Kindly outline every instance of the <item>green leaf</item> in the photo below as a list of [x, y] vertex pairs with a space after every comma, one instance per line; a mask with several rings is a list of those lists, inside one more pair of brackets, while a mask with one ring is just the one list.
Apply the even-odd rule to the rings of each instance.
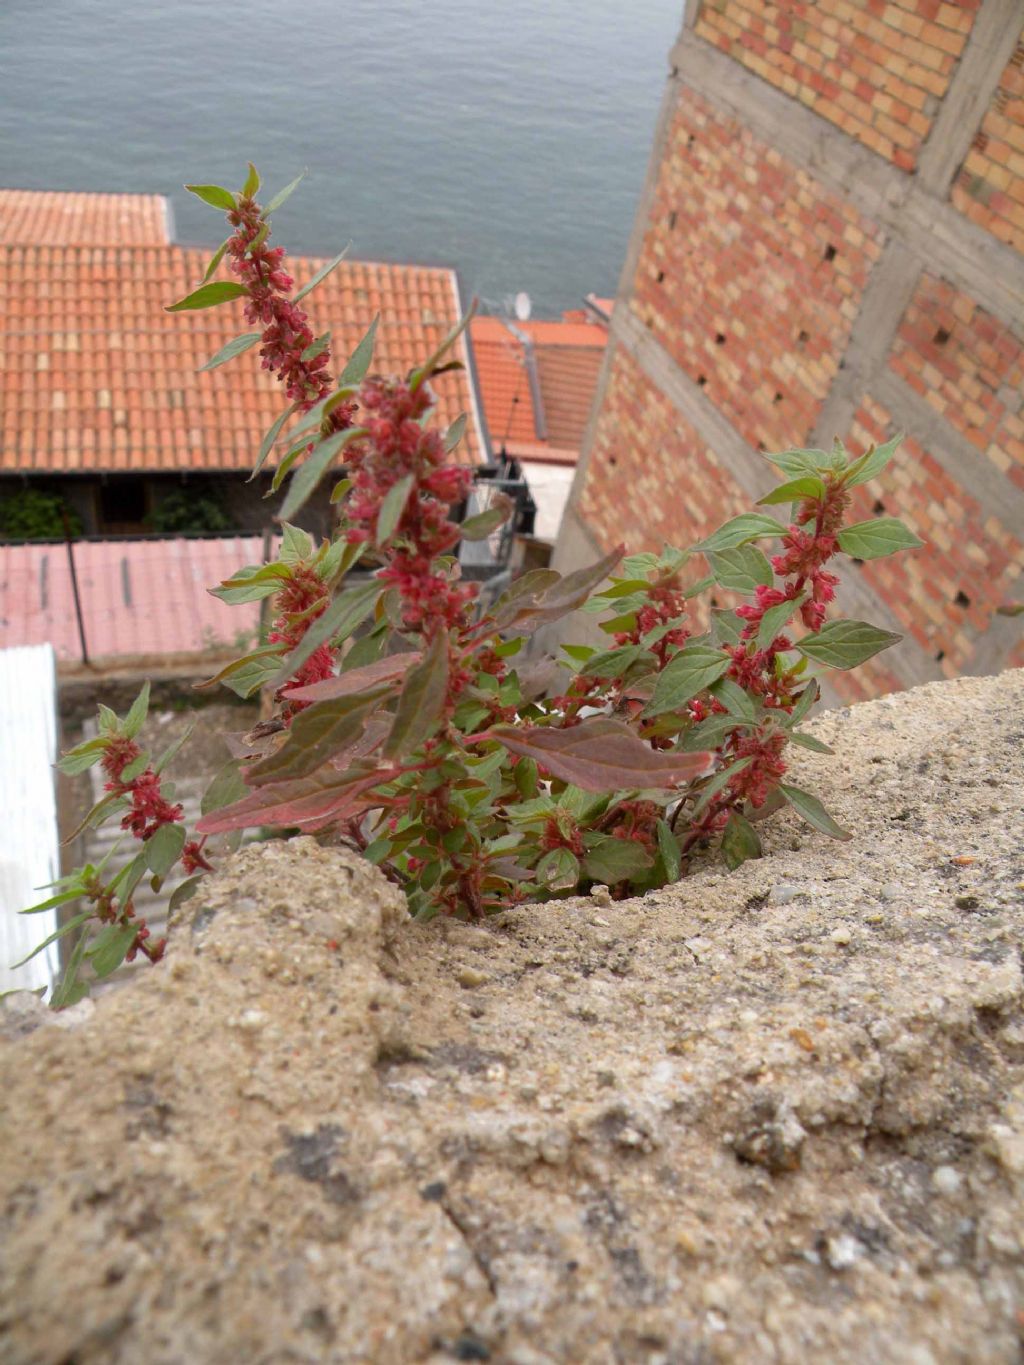
[[78, 978], [88, 941], [87, 934], [81, 933], [60, 982], [54, 990], [50, 1000], [50, 1008], [56, 1011], [71, 1006], [89, 994], [89, 987], [87, 983], [80, 982]]
[[381, 314], [377, 313], [343, 370], [339, 378], [339, 387], [361, 384], [367, 373], [372, 362], [376, 337]]
[[291, 517], [308, 501], [328, 468], [343, 448], [353, 440], [363, 437], [366, 433], [365, 427], [352, 427], [336, 433], [315, 445], [309, 456], [292, 478], [280, 515], [283, 520]]
[[679, 709], [726, 672], [733, 660], [724, 651], [705, 645], [689, 644], [674, 656], [658, 676], [653, 695], [642, 714], [647, 718]]
[[797, 745], [819, 753], [830, 755], [835, 752], [830, 747], [811, 735], [799, 731], [789, 730], [788, 735], [789, 740]]
[[150, 685], [147, 679], [140, 692], [133, 702], [126, 716], [123, 733], [129, 738], [133, 738], [139, 733], [148, 713], [150, 690]]
[[883, 557], [901, 550], [919, 547], [924, 543], [898, 519], [885, 517], [854, 524], [840, 530], [837, 537], [840, 549], [845, 553], [858, 559], [867, 560]]
[[101, 978], [108, 976], [120, 967], [136, 938], [139, 925], [130, 924], [109, 924], [104, 927], [87, 950], [86, 954], [96, 975]]
[[462, 439], [467, 426], [468, 418], [466, 413], [462, 413], [452, 422], [445, 433], [444, 442], [445, 452], [450, 454], [457, 446]]
[[220, 769], [210, 783], [201, 799], [201, 814], [205, 815], [222, 808], [242, 798], [248, 790], [240, 771], [241, 765], [239, 760], [232, 759]]
[[303, 441], [280, 459], [271, 480], [270, 490], [262, 496], [269, 498], [276, 494], [298, 460], [304, 454], [309, 450], [311, 443], [307, 441]]
[[342, 500], [349, 491], [353, 485], [353, 480], [347, 477], [340, 480], [335, 484], [330, 496], [330, 501], [332, 505]]
[[225, 254], [232, 238], [228, 237], [223, 241], [214, 254], [209, 263], [204, 274], [204, 282], [209, 280], [215, 272]]
[[301, 360], [305, 362], [311, 361], [324, 352], [331, 345], [331, 333], [329, 329], [323, 333], [308, 345], [301, 354]]
[[215, 185], [185, 185], [184, 188], [212, 207], [228, 212], [237, 209], [237, 202], [234, 194], [226, 188]]
[[740, 643], [742, 631], [747, 623], [735, 614], [735, 610], [713, 609], [711, 613], [711, 634], [716, 644], [725, 645], [734, 645]]
[[748, 820], [739, 811], [732, 811], [722, 836], [721, 849], [724, 860], [730, 871], [736, 870], [745, 860], [762, 857], [761, 842], [756, 832]]
[[714, 683], [709, 689], [713, 696], [726, 707], [731, 715], [745, 722], [754, 723], [758, 717], [754, 701], [744, 689], [732, 679], [724, 677]]
[[346, 256], [352, 245], [350, 241], [332, 260], [318, 270], [315, 274], [294, 296], [294, 302], [298, 303], [304, 298], [337, 267]]
[[483, 511], [463, 520], [458, 527], [461, 538], [468, 541], [479, 541], [484, 539], [499, 527], [508, 521], [512, 514], [515, 506], [512, 499], [501, 493], [492, 494], [491, 504]]
[[248, 162], [248, 173], [241, 192], [244, 198], [251, 198], [258, 192], [261, 182], [260, 177], [253, 163]]
[[276, 689], [285, 685], [321, 644], [329, 640], [344, 641], [370, 615], [380, 594], [381, 585], [375, 578], [335, 597], [322, 614], [307, 629], [302, 639], [292, 652], [272, 672], [268, 684]]
[[[265, 661], [271, 672], [276, 668], [281, 657], [281, 645], [271, 645], [262, 647], [225, 665], [217, 674], [199, 683], [193, 684], [196, 691], [212, 687], [219, 683], [229, 686], [240, 696], [250, 695], [248, 691], [239, 692], [228, 680], [238, 681], [238, 677], [244, 674], [251, 679], [253, 675], [248, 666], [257, 661]], [[269, 671], [265, 676], [271, 676]]]
[[204, 309], [216, 306], [248, 295], [248, 288], [237, 281], [212, 281], [204, 284], [180, 301], [165, 307], [165, 311], [171, 312]]
[[149, 756], [147, 752], [143, 752], [123, 768], [120, 777], [120, 781], [127, 784], [133, 781], [145, 771], [149, 763]]
[[282, 206], [309, 172], [305, 168], [297, 177], [271, 199], [265, 210], [265, 215], [272, 213]]
[[873, 446], [862, 456], [850, 463], [842, 477], [845, 488], [851, 488], [864, 483], [876, 477], [890, 461], [904, 438], [902, 432], [882, 446]]
[[608, 678], [620, 678], [643, 656], [647, 655], [649, 659], [655, 658], [641, 644], [630, 644], [594, 654], [589, 658], [580, 671], [580, 676], [596, 676]]
[[264, 436], [253, 470], [247, 482], [254, 480], [271, 452], [287, 420], [296, 411], [296, 405], [294, 404], [277, 418]]
[[792, 600], [787, 600], [772, 607], [765, 611], [758, 628], [755, 644], [758, 650], [767, 650], [775, 639], [785, 627], [806, 596], [806, 592]]
[[903, 637], [899, 634], [883, 630], [863, 622], [845, 619], [830, 622], [815, 634], [805, 636], [794, 645], [804, 656], [833, 668], [846, 669], [854, 667], [881, 651], [900, 641]]
[[64, 904], [80, 899], [85, 889], [81, 885], [61, 892], [36, 905], [18, 911], [19, 914], [26, 915], [40, 913], [50, 910]]
[[155, 773], [159, 774], [173, 759], [184, 745], [190, 738], [195, 728], [196, 722], [192, 721], [179, 736], [166, 747], [153, 765]]
[[753, 513], [746, 513], [729, 520], [708, 538], [693, 547], [700, 552], [719, 552], [739, 546], [760, 538], [780, 536], [784, 529], [777, 520], [765, 514]]
[[794, 449], [776, 453], [761, 452], [764, 458], [787, 474], [794, 478], [836, 470], [842, 460], [842, 455], [820, 449]]
[[261, 332], [251, 332], [239, 336], [226, 343], [213, 357], [200, 367], [198, 372], [210, 371], [220, 366], [258, 344], [262, 336]]
[[803, 475], [777, 487], [768, 494], [758, 500], [758, 505], [773, 505], [797, 501], [807, 498], [820, 498], [824, 496], [825, 486], [823, 480], [815, 475]]
[[120, 722], [116, 713], [109, 707], [102, 703], [98, 703], [98, 724], [101, 735], [116, 735], [120, 733]]
[[568, 849], [563, 847], [549, 850], [538, 862], [533, 876], [537, 882], [551, 890], [570, 890], [576, 887], [580, 879], [580, 863], [576, 856]]
[[259, 566], [248, 566], [239, 571], [230, 579], [223, 581], [218, 587], [209, 590], [210, 594], [232, 605], [259, 600], [278, 591], [291, 576], [286, 566], [273, 563]]
[[375, 534], [375, 543], [379, 546], [384, 544], [391, 538], [400, 522], [415, 482], [415, 475], [408, 474], [391, 486], [382, 500], [378, 515]]
[[426, 651], [422, 662], [408, 673], [398, 701], [394, 722], [383, 747], [383, 753], [386, 758], [396, 758], [413, 750], [432, 735], [443, 714], [447, 693], [449, 669], [449, 644], [447, 634], [441, 631], [434, 637]]
[[314, 548], [313, 540], [309, 533], [285, 521], [282, 525], [282, 545], [279, 553], [281, 562], [289, 565], [293, 565], [312, 556]]
[[733, 763], [729, 766], [717, 772], [701, 790], [700, 795], [691, 813], [694, 819], [700, 815], [713, 798], [728, 785], [732, 777], [746, 769], [753, 761], [753, 756], [747, 756]]
[[745, 594], [753, 594], [757, 586], [770, 586], [775, 578], [770, 562], [761, 550], [753, 545], [747, 544], [717, 552], [711, 552], [707, 555], [712, 571], [714, 580], [723, 588]]
[[86, 771], [102, 758], [108, 742], [104, 737], [97, 737], [73, 747], [59, 758], [56, 765], [59, 771], [73, 777]]
[[724, 715], [716, 713], [704, 719], [686, 733], [680, 746], [682, 752], [709, 751], [716, 750], [730, 733], [737, 728], [737, 718], [732, 714]]
[[168, 912], [172, 913], [189, 900], [196, 894], [203, 879], [203, 874], [199, 873], [186, 879], [177, 886], [171, 895], [168, 902]]
[[457, 324], [450, 330], [440, 345], [424, 364], [413, 371], [409, 380], [412, 391], [416, 393], [423, 383], [431, 378], [444, 356], [452, 347], [466, 328], [476, 310], [475, 302]]
[[180, 857], [186, 838], [185, 827], [180, 823], [171, 823], [160, 826], [145, 842], [143, 848], [147, 866], [158, 877], [164, 878]]
[[659, 853], [665, 870], [667, 884], [672, 884], [678, 881], [681, 873], [681, 856], [679, 844], [671, 828], [665, 820], [659, 820], [657, 827], [657, 837]]
[[794, 727], [802, 721], [818, 698], [820, 690], [816, 680], [812, 680], [798, 697], [792, 711], [789, 716], [787, 724]]
[[89, 909], [78, 914], [64, 924], [51, 934], [23, 958], [11, 965], [11, 970], [17, 969], [35, 957], [56, 941], [80, 926], [93, 916], [93, 910]]
[[653, 860], [649, 852], [640, 844], [632, 840], [623, 840], [608, 836], [598, 836], [592, 846], [588, 848], [582, 864], [583, 873], [591, 879], [609, 885], [634, 878], [651, 867]]
[[811, 794], [786, 784], [780, 784], [779, 789], [787, 801], [808, 824], [828, 836], [841, 841], [850, 840], [853, 836], [839, 825], [828, 813], [820, 801]]

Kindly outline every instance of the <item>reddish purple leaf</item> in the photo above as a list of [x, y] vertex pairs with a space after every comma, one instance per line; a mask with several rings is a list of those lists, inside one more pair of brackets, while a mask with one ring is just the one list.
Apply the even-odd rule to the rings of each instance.
[[392, 776], [395, 770], [364, 762], [342, 771], [329, 764], [306, 776], [260, 788], [228, 806], [203, 816], [196, 826], [201, 834], [215, 834], [262, 825], [296, 826], [313, 830], [363, 809], [362, 793]]
[[551, 775], [588, 791], [605, 792], [626, 789], [667, 788], [700, 776], [708, 769], [712, 755], [701, 752], [691, 754], [653, 750], [623, 723], [608, 717], [594, 717], [568, 729], [537, 726], [520, 728], [495, 727], [488, 733], [513, 752], [533, 759]]
[[550, 570], [535, 571], [537, 586], [535, 590], [523, 591], [520, 585], [514, 584], [504, 598], [498, 600], [492, 618], [499, 629], [527, 624], [538, 625], [555, 621], [578, 609], [586, 602], [594, 588], [604, 581], [625, 552], [625, 547], [620, 545], [608, 555], [593, 564], [561, 578], [552, 579]]
[[250, 786], [260, 786], [310, 774], [354, 744], [362, 735], [371, 712], [382, 704], [391, 689], [379, 684], [375, 689], [351, 696], [344, 696], [318, 702], [294, 718], [285, 743], [273, 753], [248, 770], [246, 779]]
[[311, 702], [335, 698], [374, 687], [380, 683], [392, 681], [402, 676], [410, 667], [419, 662], [421, 655], [418, 651], [389, 656], [331, 678], [302, 687], [290, 689], [284, 694], [287, 700]]

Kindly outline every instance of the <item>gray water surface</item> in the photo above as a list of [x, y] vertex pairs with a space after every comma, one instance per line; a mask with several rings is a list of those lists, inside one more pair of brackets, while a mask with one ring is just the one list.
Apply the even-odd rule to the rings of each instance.
[[295, 251], [331, 255], [351, 238], [354, 257], [454, 264], [465, 287], [495, 309], [520, 288], [532, 293], [535, 314], [552, 316], [587, 292], [614, 293], [667, 71], [666, 56], [681, 23], [682, 0], [432, 0], [314, 0], [277, 4], [259, 0], [1, 0], [0, 19], [0, 184], [10, 187], [161, 192], [172, 197], [179, 241], [214, 244], [224, 236], [216, 214], [180, 189], [185, 180], [240, 185], [250, 158], [275, 190], [307, 165], [311, 176], [278, 217], [277, 236]]

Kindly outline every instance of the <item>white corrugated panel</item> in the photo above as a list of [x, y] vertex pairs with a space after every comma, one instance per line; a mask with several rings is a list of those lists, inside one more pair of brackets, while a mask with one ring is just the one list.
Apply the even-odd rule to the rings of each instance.
[[46, 898], [48, 892], [36, 890], [60, 876], [58, 827], [53, 764], [57, 756], [57, 717], [55, 657], [51, 645], [35, 645], [0, 650], [0, 990], [31, 989], [50, 985], [59, 967], [56, 943], [16, 971], [10, 968], [57, 928], [54, 911], [23, 917], [16, 912]]

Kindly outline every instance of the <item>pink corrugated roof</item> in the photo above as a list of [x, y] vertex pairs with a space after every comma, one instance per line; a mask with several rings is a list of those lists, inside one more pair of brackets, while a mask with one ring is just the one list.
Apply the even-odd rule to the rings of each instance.
[[[263, 540], [259, 537], [233, 537], [216, 539], [80, 542], [73, 547], [90, 657], [98, 659], [141, 654], [188, 653], [235, 647], [241, 634], [253, 637], [258, 628], [259, 603], [228, 606], [206, 591], [244, 565], [263, 561]], [[81, 656], [67, 552], [63, 544], [0, 545], [0, 647], [51, 643], [59, 660], [78, 660]]]

